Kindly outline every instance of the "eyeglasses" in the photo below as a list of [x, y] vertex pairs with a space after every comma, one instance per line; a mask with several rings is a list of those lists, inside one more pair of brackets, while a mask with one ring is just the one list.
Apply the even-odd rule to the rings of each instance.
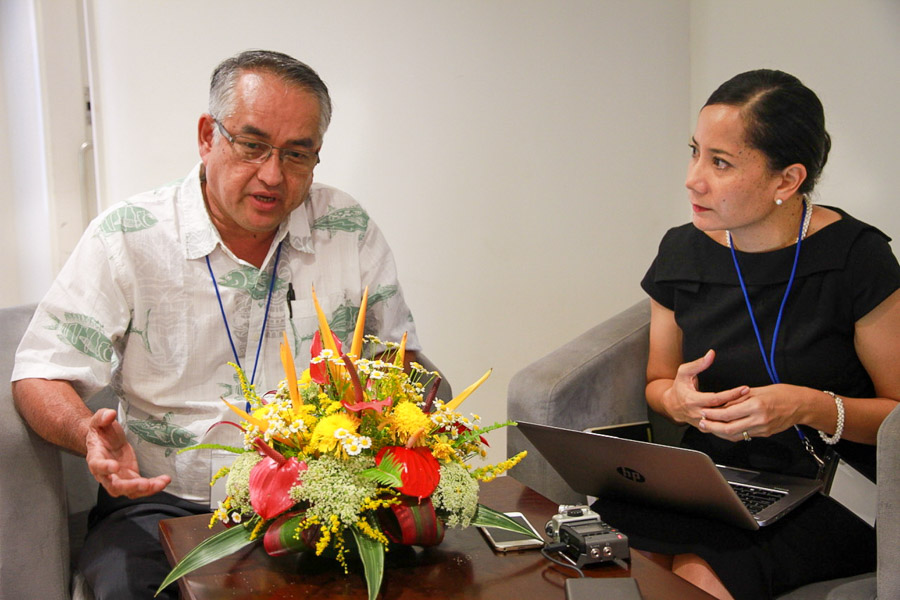
[[279, 151], [282, 164], [297, 174], [309, 174], [320, 161], [318, 153], [277, 147], [257, 139], [241, 135], [231, 135], [217, 118], [214, 121], [225, 138], [231, 145], [236, 155], [240, 160], [251, 163], [260, 164], [266, 162], [275, 150]]

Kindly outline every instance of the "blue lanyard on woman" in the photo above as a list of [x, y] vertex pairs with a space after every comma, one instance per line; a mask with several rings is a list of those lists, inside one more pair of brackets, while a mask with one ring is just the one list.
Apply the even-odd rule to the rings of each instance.
[[[731, 234], [727, 231], [728, 243], [736, 270], [738, 278], [761, 354], [766, 370], [773, 384], [779, 384], [780, 380], [775, 365], [775, 351], [778, 334], [782, 321], [784, 309], [796, 275], [800, 251], [804, 235], [804, 225], [806, 221], [807, 211], [811, 209], [804, 200], [793, 265], [786, 289], [779, 309], [773, 334], [771, 347], [767, 357], [767, 355], [760, 331], [755, 318], [753, 310], [731, 238]], [[821, 468], [825, 463], [815, 452], [811, 444], [801, 429], [795, 423], [794, 428], [803, 443], [805, 448], [812, 456]]]
[[[269, 287], [261, 333], [258, 343], [253, 370], [250, 380], [250, 385], [254, 384], [262, 346], [263, 346], [266, 327], [268, 317], [276, 279], [278, 266], [283, 245], [279, 243], [274, 263], [272, 275], [269, 282]], [[232, 350], [235, 362], [240, 369], [241, 367], [240, 360], [231, 333], [220, 292], [219, 288], [212, 269], [208, 254], [206, 260], [210, 276], [214, 286], [220, 309], [221, 314]]]

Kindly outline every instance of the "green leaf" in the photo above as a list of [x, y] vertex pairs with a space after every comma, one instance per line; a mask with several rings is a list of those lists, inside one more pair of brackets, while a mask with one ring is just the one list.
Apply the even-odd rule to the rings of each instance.
[[380, 464], [374, 467], [367, 469], [359, 474], [362, 477], [374, 480], [377, 483], [385, 487], [399, 488], [403, 485], [401, 477], [401, 466], [390, 453], [386, 453], [382, 459]]
[[496, 423], [482, 428], [470, 430], [460, 435], [453, 443], [453, 447], [458, 447], [468, 443], [480, 437], [493, 430], [510, 426], [517, 426], [517, 422], [510, 420]]
[[364, 567], [367, 585], [369, 600], [376, 600], [382, 582], [384, 567], [384, 548], [381, 543], [373, 539], [358, 531], [355, 527], [351, 527], [350, 529], [354, 536], [357, 546], [360, 558]]
[[250, 539], [251, 531], [243, 526], [234, 526], [210, 537], [196, 547], [189, 553], [175, 566], [162, 583], [154, 595], [158, 595], [160, 591], [179, 578], [197, 569], [226, 556], [256, 541]]
[[497, 528], [511, 531], [532, 537], [534, 533], [522, 525], [501, 512], [496, 511], [481, 504], [478, 504], [475, 514], [471, 522], [472, 525]]
[[304, 538], [303, 532], [298, 530], [298, 526], [307, 519], [307, 513], [303, 511], [295, 514], [288, 513], [275, 519], [269, 526], [266, 532], [264, 540], [268, 552], [272, 553], [273, 551], [282, 552], [287, 551], [294, 552], [315, 551], [315, 545], [311, 546], [307, 545], [306, 540], [311, 538]]

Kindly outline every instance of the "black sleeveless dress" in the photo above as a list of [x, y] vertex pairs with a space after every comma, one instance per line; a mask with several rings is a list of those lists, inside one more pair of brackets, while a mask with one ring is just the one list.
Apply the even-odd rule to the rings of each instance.
[[[875, 531], [832, 499], [818, 494], [777, 522], [753, 533], [710, 520], [601, 499], [595, 506], [603, 519], [627, 533], [634, 548], [667, 554], [695, 553], [708, 562], [738, 600], [769, 598], [807, 583], [875, 570]], [[833, 207], [843, 217], [803, 241], [794, 283], [783, 313], [774, 360], [780, 381], [853, 397], [874, 397], [874, 385], [853, 349], [854, 324], [900, 287], [900, 266], [892, 253], [887, 235]], [[718, 391], [744, 385], [753, 387], [771, 385], [751, 323], [730, 250], [689, 224], [669, 230], [660, 244], [658, 254], [641, 285], [654, 300], [673, 311], [683, 334], [683, 361], [694, 361], [711, 348], [717, 350], [714, 365], [698, 377], [701, 390]], [[681, 444], [708, 453], [716, 463], [815, 477], [818, 469], [793, 427], [772, 437], [733, 443], [689, 427]], [[765, 253], [736, 253], [767, 354], [794, 259], [796, 246]], [[844, 460], [875, 480], [875, 447], [842, 440], [835, 448]], [[803, 427], [821, 457], [826, 450], [816, 431]]]

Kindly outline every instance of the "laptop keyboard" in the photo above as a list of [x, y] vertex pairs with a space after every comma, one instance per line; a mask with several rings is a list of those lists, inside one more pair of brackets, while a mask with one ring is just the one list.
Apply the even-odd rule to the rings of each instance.
[[786, 495], [786, 492], [760, 488], [729, 482], [732, 488], [738, 496], [742, 503], [747, 507], [751, 514], [755, 515]]

